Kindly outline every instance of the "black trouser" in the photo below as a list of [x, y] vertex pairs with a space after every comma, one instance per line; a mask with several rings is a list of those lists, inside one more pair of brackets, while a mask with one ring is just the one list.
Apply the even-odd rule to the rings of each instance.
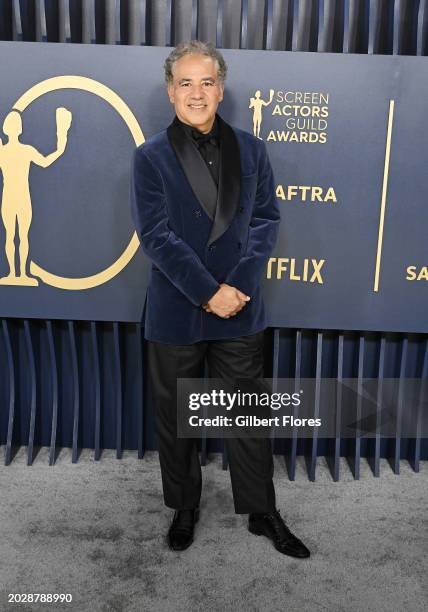
[[[175, 509], [193, 508], [199, 505], [202, 485], [201, 470], [197, 448], [197, 439], [177, 438], [177, 378], [204, 378], [204, 359], [207, 358], [210, 376], [214, 378], [221, 378], [229, 384], [236, 378], [263, 378], [263, 345], [264, 331], [253, 335], [224, 340], [201, 341], [190, 345], [172, 345], [148, 341], [148, 367], [155, 407], [155, 419], [165, 505]], [[275, 493], [272, 477], [274, 472], [271, 440], [267, 438], [225, 438], [230, 472], [235, 512], [241, 514], [255, 512], [269, 512], [275, 510]]]

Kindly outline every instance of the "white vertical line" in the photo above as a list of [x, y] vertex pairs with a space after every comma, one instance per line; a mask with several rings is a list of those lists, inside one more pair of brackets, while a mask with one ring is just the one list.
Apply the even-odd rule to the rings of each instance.
[[394, 107], [394, 100], [390, 100], [389, 109], [388, 124], [386, 144], [384, 167], [383, 184], [382, 191], [381, 206], [378, 236], [378, 241], [375, 272], [374, 287], [373, 291], [377, 292], [379, 288], [379, 283], [382, 247], [385, 214], [388, 180], [391, 142]]

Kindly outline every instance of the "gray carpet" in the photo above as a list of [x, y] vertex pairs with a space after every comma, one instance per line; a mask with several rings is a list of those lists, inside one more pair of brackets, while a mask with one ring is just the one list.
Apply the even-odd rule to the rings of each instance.
[[[221, 455], [214, 455], [203, 470], [204, 482], [200, 521], [197, 526], [195, 543], [186, 551], [177, 554], [168, 550], [164, 539], [172, 511], [163, 506], [157, 453], [149, 452], [141, 462], [131, 451], [119, 462], [109, 450], [97, 464], [89, 451], [84, 451], [78, 463], [73, 466], [69, 449], [62, 450], [55, 467], [47, 466], [47, 450], [42, 448], [32, 468], [26, 466], [23, 447], [9, 467], [0, 467], [1, 505], [0, 610], [156, 611], [296, 611], [363, 612], [424, 612], [428, 609], [427, 554], [428, 463], [423, 463], [419, 474], [414, 473], [406, 462], [402, 462], [400, 476], [394, 475], [386, 462], [382, 462], [380, 479], [373, 478], [367, 463], [363, 460], [360, 481], [354, 480], [344, 460], [341, 467], [341, 482], [334, 483], [323, 459], [318, 459], [317, 482], [309, 482], [300, 457], [295, 483], [288, 481], [281, 457], [275, 457], [275, 481], [279, 508], [294, 532], [303, 539], [312, 552], [311, 559], [297, 560], [278, 554], [267, 539], [249, 534], [246, 529], [246, 516], [234, 514], [229, 473], [221, 470]], [[7, 604], [7, 595], [11, 593], [72, 593], [72, 604]]]

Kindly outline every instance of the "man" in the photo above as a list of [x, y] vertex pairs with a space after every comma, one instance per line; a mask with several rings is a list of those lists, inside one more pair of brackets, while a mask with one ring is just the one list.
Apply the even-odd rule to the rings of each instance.
[[[165, 63], [165, 76], [169, 98], [175, 109], [176, 116], [168, 129], [156, 135], [137, 149], [134, 155], [131, 204], [133, 217], [144, 253], [152, 260], [152, 274], [145, 305], [145, 337], [148, 342], [148, 368], [155, 402], [156, 428], [165, 504], [176, 510], [167, 537], [171, 550], [183, 550], [192, 544], [195, 524], [198, 519], [201, 490], [201, 469], [195, 439], [177, 438], [177, 378], [203, 378], [205, 357], [211, 376], [231, 383], [237, 378], [259, 378], [263, 376], [263, 331], [266, 326], [260, 282], [276, 240], [280, 216], [275, 196], [273, 176], [264, 143], [248, 133], [231, 127], [215, 113], [222, 99], [227, 68], [223, 56], [210, 44], [192, 41], [180, 45], [170, 53]], [[249, 514], [249, 531], [270, 537], [279, 552], [298, 557], [309, 557], [309, 551], [286, 527], [275, 504], [271, 439], [232, 439], [225, 439], [229, 463], [235, 512]]]

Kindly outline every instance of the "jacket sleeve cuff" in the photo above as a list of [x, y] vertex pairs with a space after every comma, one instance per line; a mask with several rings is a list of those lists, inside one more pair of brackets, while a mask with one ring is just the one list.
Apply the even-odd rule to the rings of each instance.
[[211, 284], [211, 288], [207, 288], [203, 297], [200, 304], [201, 306], [207, 303], [217, 292], [220, 288], [220, 286], [215, 280], [215, 282]]

